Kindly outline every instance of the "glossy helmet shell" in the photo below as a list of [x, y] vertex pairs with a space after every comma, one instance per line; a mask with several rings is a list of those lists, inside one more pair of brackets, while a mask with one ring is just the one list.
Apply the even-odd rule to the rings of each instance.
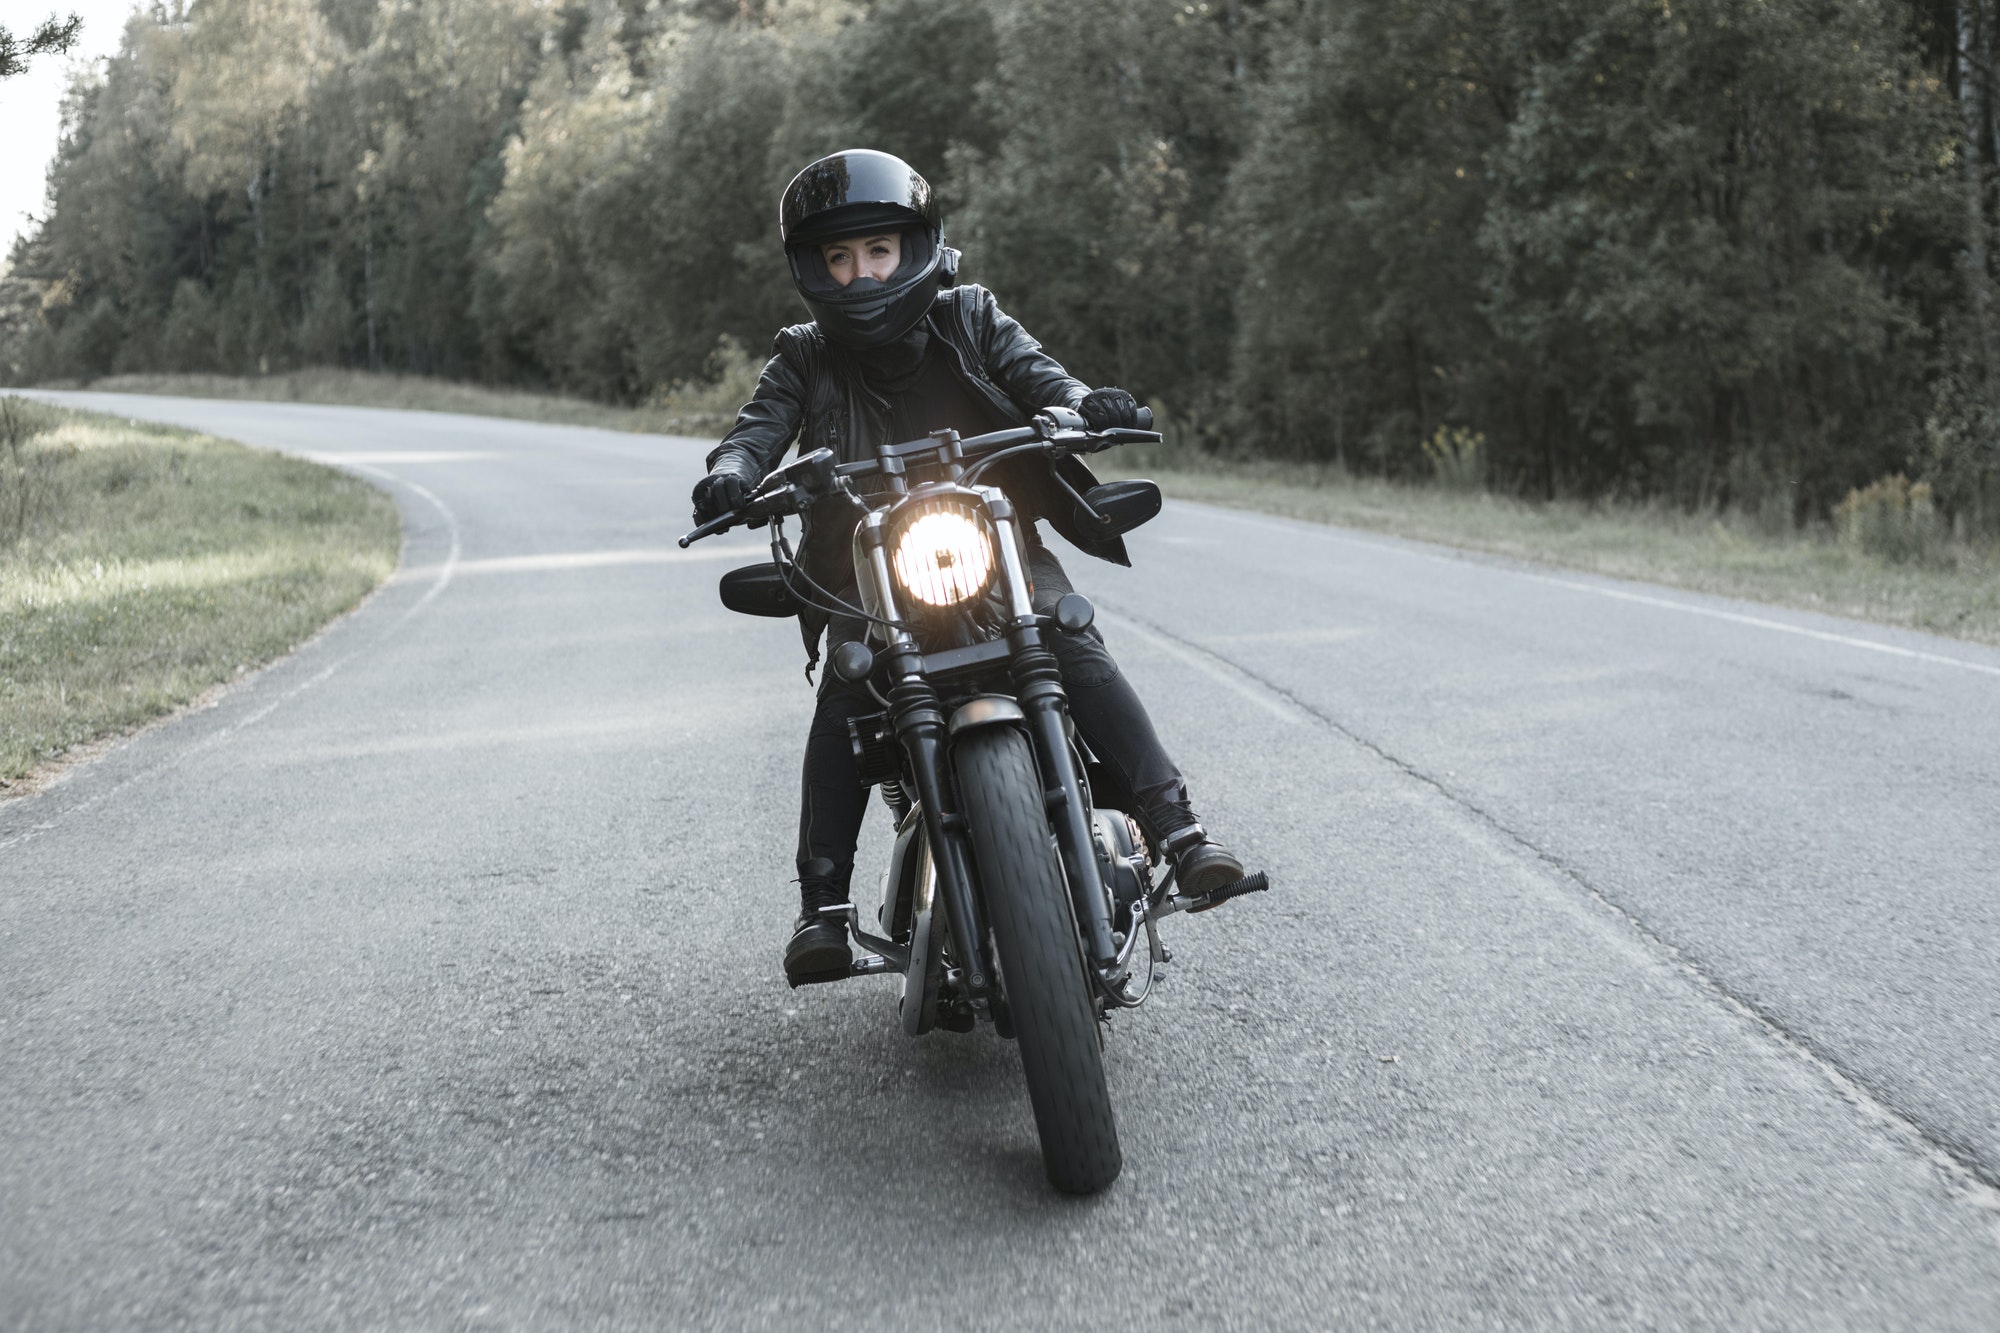
[[[780, 229], [797, 291], [823, 332], [834, 341], [853, 348], [877, 347], [897, 340], [917, 325], [955, 270], [956, 253], [943, 246], [940, 210], [928, 182], [902, 159], [874, 150], [852, 149], [830, 155], [808, 165], [787, 186], [780, 200]], [[832, 281], [819, 246], [837, 239], [893, 229], [903, 235], [902, 263], [886, 282], [861, 277], [843, 288]]]

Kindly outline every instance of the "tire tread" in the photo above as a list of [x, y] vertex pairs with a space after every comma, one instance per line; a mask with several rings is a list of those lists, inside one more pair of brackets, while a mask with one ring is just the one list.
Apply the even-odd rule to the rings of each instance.
[[1083, 971], [1068, 894], [1041, 806], [1041, 782], [1028, 740], [1012, 728], [994, 727], [969, 733], [956, 746], [955, 764], [988, 915], [991, 920], [1049, 1180], [1058, 1190], [1078, 1194], [1097, 1193], [1110, 1185], [1122, 1168], [1122, 1154], [1112, 1111], [1095, 1016]]

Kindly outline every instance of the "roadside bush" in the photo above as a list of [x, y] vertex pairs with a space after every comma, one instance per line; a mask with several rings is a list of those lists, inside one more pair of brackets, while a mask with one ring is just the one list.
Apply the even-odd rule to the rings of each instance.
[[17, 544], [48, 503], [55, 483], [54, 470], [59, 454], [29, 446], [60, 419], [54, 410], [18, 396], [0, 397], [0, 550]]
[[669, 431], [720, 436], [734, 422], [737, 410], [752, 398], [767, 358], [748, 351], [733, 336], [723, 335], [708, 358], [705, 377], [682, 381], [656, 390], [646, 405], [652, 412], [666, 415], [659, 428]]
[[165, 370], [185, 372], [211, 370], [216, 362], [217, 335], [214, 307], [207, 291], [197, 280], [183, 278], [178, 281], [161, 333], [158, 346], [161, 365]]
[[1902, 474], [1896, 474], [1850, 492], [1835, 509], [1836, 526], [1843, 540], [1872, 555], [1900, 563], [1931, 559], [1939, 553], [1946, 533], [1934, 505], [1932, 489], [1928, 483], [1911, 484]]
[[1955, 367], [1940, 378], [1932, 412], [1926, 420], [1921, 472], [1935, 485], [1937, 504], [1962, 538], [2000, 534], [2000, 416], [1976, 375], [1964, 367]]
[[1475, 491], [1483, 489], [1485, 481], [1485, 435], [1460, 427], [1441, 426], [1421, 446], [1437, 483], [1449, 491]]

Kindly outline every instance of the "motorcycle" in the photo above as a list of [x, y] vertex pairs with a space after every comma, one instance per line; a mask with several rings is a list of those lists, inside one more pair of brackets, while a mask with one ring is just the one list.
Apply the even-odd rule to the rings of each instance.
[[[770, 473], [741, 505], [680, 538], [680, 547], [743, 524], [770, 526], [771, 559], [724, 575], [723, 604], [747, 615], [792, 616], [808, 606], [865, 622], [867, 639], [840, 644], [829, 666], [843, 680], [872, 692], [883, 709], [849, 724], [861, 782], [879, 787], [896, 829], [874, 922], [865, 924], [852, 903], [833, 908], [863, 950], [846, 975], [899, 974], [901, 1025], [910, 1036], [987, 1024], [1018, 1043], [1049, 1182], [1061, 1192], [1090, 1195], [1111, 1185], [1123, 1163], [1103, 1062], [1100, 1028], [1112, 1012], [1141, 1005], [1172, 961], [1157, 925], [1173, 912], [1206, 910], [1269, 885], [1260, 872], [1194, 900], [1178, 892], [1172, 867], [1128, 811], [1093, 804], [1111, 784], [1073, 725], [1048, 635], [1085, 633], [1096, 611], [1082, 594], [1065, 594], [1047, 615], [1034, 611], [1020, 515], [1003, 490], [981, 479], [1001, 462], [1040, 453], [1051, 460], [1159, 438], [1143, 408], [1139, 428], [1091, 431], [1076, 412], [1051, 407], [1024, 426], [963, 439], [954, 430], [876, 448], [872, 459], [842, 464], [822, 448]], [[784, 531], [785, 519], [839, 494], [864, 511], [851, 538], [859, 606], [829, 592], [805, 574]], [[1133, 530], [1160, 512], [1161, 494], [1152, 481], [1109, 482], [1081, 493], [1057, 476], [1083, 523], [1108, 537]]]

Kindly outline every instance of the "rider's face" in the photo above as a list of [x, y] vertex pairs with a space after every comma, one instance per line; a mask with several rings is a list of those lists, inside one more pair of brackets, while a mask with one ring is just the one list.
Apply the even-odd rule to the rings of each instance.
[[845, 287], [858, 277], [867, 277], [882, 281], [889, 279], [898, 267], [901, 257], [900, 234], [892, 232], [838, 240], [821, 246], [822, 254], [830, 275], [838, 285]]

